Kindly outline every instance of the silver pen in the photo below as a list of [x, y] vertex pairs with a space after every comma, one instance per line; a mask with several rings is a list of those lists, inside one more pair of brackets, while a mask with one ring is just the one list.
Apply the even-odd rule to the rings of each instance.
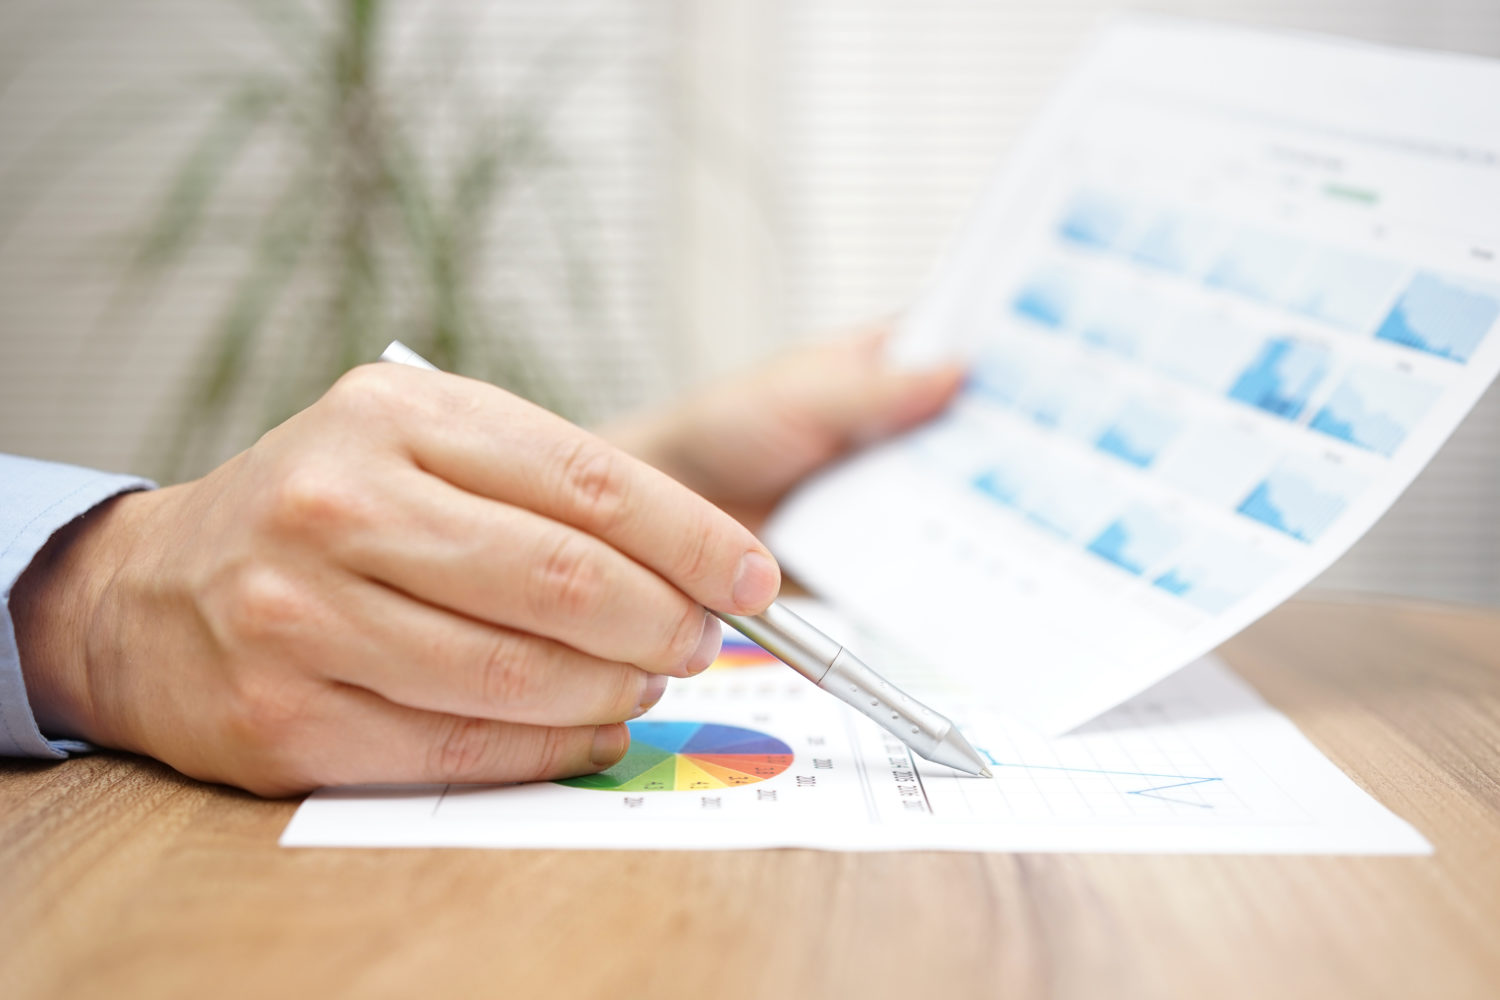
[[[927, 760], [973, 775], [993, 777], [985, 762], [949, 719], [904, 693], [838, 643], [777, 601], [756, 616], [740, 616], [715, 611], [711, 612], [823, 690], [859, 711]], [[398, 341], [393, 341], [381, 355], [381, 360], [437, 371], [436, 367]]]

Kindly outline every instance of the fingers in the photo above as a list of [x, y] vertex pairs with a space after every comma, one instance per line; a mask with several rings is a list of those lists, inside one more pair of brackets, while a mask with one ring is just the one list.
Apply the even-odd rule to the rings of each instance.
[[421, 600], [494, 625], [551, 639], [599, 659], [629, 663], [654, 673], [688, 676], [704, 669], [719, 652], [719, 624], [696, 603], [660, 577], [597, 538], [524, 509], [493, 502], [450, 487], [428, 474], [413, 471], [391, 475], [385, 483], [386, 524], [373, 524], [345, 542], [341, 557], [348, 568]]
[[629, 748], [629, 730], [622, 724], [560, 728], [549, 728], [422, 711], [390, 703], [374, 694], [357, 688], [341, 688], [322, 701], [326, 717], [321, 731], [337, 741], [337, 751], [325, 754], [308, 747], [296, 748], [297, 762], [288, 768], [293, 776], [286, 784], [302, 787], [372, 783], [491, 783], [547, 780], [600, 771], [617, 762]]
[[749, 530], [668, 476], [543, 409], [479, 381], [381, 365], [378, 377], [404, 385], [401, 395], [419, 412], [402, 428], [417, 465], [461, 489], [525, 509], [597, 537], [662, 577], [702, 606], [743, 614], [759, 613], [775, 598], [781, 580], [775, 560]]
[[636, 717], [661, 700], [668, 679], [627, 664], [602, 660], [551, 640], [481, 623], [416, 601], [373, 582], [359, 579], [340, 589], [342, 607], [337, 611], [341, 641], [322, 643], [315, 654], [318, 669], [328, 677], [346, 684], [367, 688], [392, 702], [421, 710], [539, 726], [572, 726], [613, 723]]
[[852, 445], [866, 444], [923, 422], [945, 409], [962, 383], [963, 373], [957, 366], [947, 365], [932, 369], [910, 370], [893, 367], [885, 357], [884, 334], [859, 336], [830, 346], [817, 368], [821, 371], [816, 392], [807, 393], [808, 402], [816, 411], [818, 421]]

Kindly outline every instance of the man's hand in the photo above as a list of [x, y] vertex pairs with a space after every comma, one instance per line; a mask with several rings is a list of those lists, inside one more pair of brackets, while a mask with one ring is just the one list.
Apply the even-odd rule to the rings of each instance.
[[[318, 402], [200, 481], [118, 498], [58, 534], [18, 582], [11, 602], [28, 688], [43, 731], [149, 754], [190, 775], [276, 796], [331, 783], [516, 781], [573, 775], [608, 767], [628, 748], [626, 721], [656, 703], [669, 677], [686, 677], [706, 667], [719, 650], [719, 626], [703, 608], [752, 615], [770, 603], [779, 588], [779, 568], [750, 531], [670, 477], [584, 431], [499, 389], [455, 376], [383, 364], [353, 370]], [[786, 484], [851, 438], [810, 413], [763, 427], [763, 448], [777, 455], [760, 474], [724, 463], [718, 476]], [[773, 379], [764, 409], [714, 414], [713, 420], [754, 438], [749, 424], [784, 404]]]
[[875, 330], [783, 356], [756, 373], [706, 388], [668, 411], [624, 422], [603, 432], [610, 440], [661, 469], [757, 530], [778, 501], [803, 478], [853, 449], [928, 420], [948, 405], [962, 381], [962, 370], [952, 366], [919, 372], [894, 371], [883, 361], [884, 330]]

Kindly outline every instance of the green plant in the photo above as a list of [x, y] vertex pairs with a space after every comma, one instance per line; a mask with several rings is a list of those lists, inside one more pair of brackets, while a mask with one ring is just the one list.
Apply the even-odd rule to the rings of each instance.
[[[345, 369], [374, 358], [388, 341], [399, 337], [441, 367], [494, 381], [576, 419], [580, 404], [551, 369], [527, 310], [539, 293], [586, 322], [595, 301], [591, 261], [571, 231], [580, 194], [549, 127], [550, 116], [578, 69], [565, 44], [553, 48], [503, 102], [459, 99], [450, 78], [425, 92], [395, 73], [382, 39], [387, 5], [383, 0], [338, 0], [327, 17], [292, 0], [237, 0], [273, 42], [277, 63], [234, 71], [215, 78], [215, 113], [177, 164], [131, 256], [119, 300], [137, 303], [203, 245], [225, 239], [242, 252], [242, 267], [227, 292], [192, 387], [172, 412], [152, 464], [169, 481], [203, 470], [243, 437], [246, 421], [269, 427], [312, 400]], [[249, 224], [226, 223], [236, 170], [257, 155]], [[492, 288], [490, 264], [501, 255], [524, 268], [524, 287]], [[538, 227], [547, 228], [554, 251], [541, 260], [520, 242], [534, 238]], [[509, 209], [531, 220], [507, 240], [496, 218]]]

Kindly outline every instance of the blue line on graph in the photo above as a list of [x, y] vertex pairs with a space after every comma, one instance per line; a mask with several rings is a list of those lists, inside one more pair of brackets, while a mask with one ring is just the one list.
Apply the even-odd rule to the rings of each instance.
[[1203, 808], [1213, 808], [1209, 803], [1201, 803], [1160, 794], [1159, 793], [1173, 789], [1209, 782], [1222, 781], [1218, 776], [1195, 778], [1181, 782], [1144, 789], [1128, 790], [1126, 794], [1136, 795], [1153, 798], [1167, 802], [1197, 806]]
[[1204, 783], [1223, 781], [1219, 776], [1192, 776], [1186, 775], [1102, 769], [1068, 767], [1052, 765], [1038, 765], [1003, 762], [994, 758], [987, 749], [978, 748], [991, 766], [1033, 770], [1045, 770], [1085, 774], [1180, 779], [1170, 784], [1158, 785], [1146, 788], [1126, 790], [1126, 794], [1137, 795], [1171, 803], [1197, 806], [1203, 808], [1213, 808], [1212, 805], [1160, 794], [1170, 790]]

